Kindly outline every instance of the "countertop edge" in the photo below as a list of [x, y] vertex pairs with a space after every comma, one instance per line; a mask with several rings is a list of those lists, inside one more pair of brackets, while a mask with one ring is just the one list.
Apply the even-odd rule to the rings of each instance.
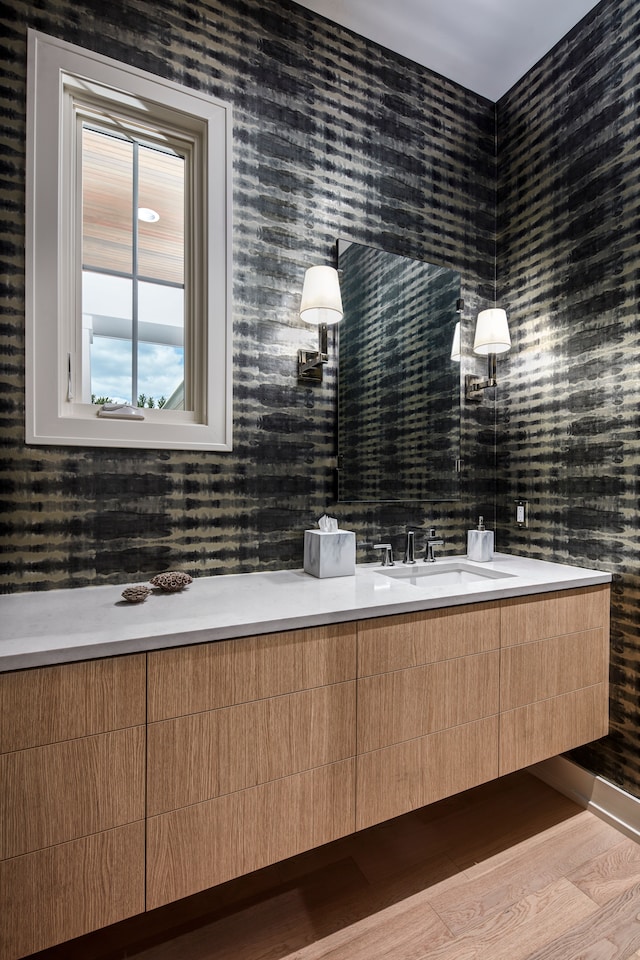
[[[246, 620], [240, 623], [222, 623], [183, 631], [157, 632], [151, 631], [145, 635], [117, 638], [99, 638], [92, 642], [81, 639], [75, 643], [46, 646], [40, 641], [41, 649], [37, 649], [38, 640], [28, 637], [6, 641], [15, 649], [0, 653], [0, 673], [100, 658], [148, 652], [175, 647], [285, 631], [429, 610], [488, 602], [607, 584], [613, 579], [610, 573], [573, 567], [570, 574], [536, 582], [529, 579], [506, 587], [504, 580], [494, 580], [495, 587], [487, 584], [481, 593], [432, 595], [423, 592], [414, 598], [407, 599], [407, 587], [398, 591], [398, 599], [391, 602], [376, 603], [310, 612], [301, 612]], [[558, 564], [559, 571], [569, 569], [566, 565]], [[364, 572], [380, 573], [378, 567]]]

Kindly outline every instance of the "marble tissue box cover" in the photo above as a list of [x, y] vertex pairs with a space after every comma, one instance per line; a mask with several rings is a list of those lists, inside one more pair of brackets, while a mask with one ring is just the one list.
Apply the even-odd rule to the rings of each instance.
[[308, 530], [304, 532], [304, 571], [318, 578], [337, 577], [355, 575], [355, 532], [342, 530], [333, 531]]

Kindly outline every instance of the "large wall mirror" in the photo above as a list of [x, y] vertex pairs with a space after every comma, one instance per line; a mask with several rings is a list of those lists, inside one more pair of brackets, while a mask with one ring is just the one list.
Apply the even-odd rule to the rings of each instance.
[[344, 240], [337, 241], [344, 314], [339, 331], [338, 442], [338, 501], [420, 501], [451, 500], [459, 498], [460, 418], [460, 365], [450, 358], [460, 292], [460, 275], [452, 270]]

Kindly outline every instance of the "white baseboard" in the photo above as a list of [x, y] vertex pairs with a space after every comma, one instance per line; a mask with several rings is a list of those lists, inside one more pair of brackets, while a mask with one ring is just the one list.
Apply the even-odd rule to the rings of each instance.
[[632, 839], [640, 843], [640, 800], [632, 796], [613, 784], [589, 772], [560, 755], [527, 768], [529, 772], [534, 775], [610, 824]]

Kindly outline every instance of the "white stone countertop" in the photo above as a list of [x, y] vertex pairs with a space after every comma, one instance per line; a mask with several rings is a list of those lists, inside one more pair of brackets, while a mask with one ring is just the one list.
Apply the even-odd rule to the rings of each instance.
[[[496, 553], [492, 562], [475, 564], [463, 557], [440, 558], [429, 568], [443, 572], [458, 562], [503, 577], [452, 586], [436, 586], [430, 577], [418, 578], [418, 585], [388, 578], [380, 565], [357, 565], [355, 576], [318, 579], [299, 570], [201, 577], [180, 593], [162, 595], [156, 591], [142, 604], [131, 604], [120, 599], [125, 585], [88, 587], [0, 596], [0, 672], [36, 666], [83, 660], [292, 629], [603, 584], [611, 581], [611, 573]], [[402, 571], [402, 562], [391, 569]]]

